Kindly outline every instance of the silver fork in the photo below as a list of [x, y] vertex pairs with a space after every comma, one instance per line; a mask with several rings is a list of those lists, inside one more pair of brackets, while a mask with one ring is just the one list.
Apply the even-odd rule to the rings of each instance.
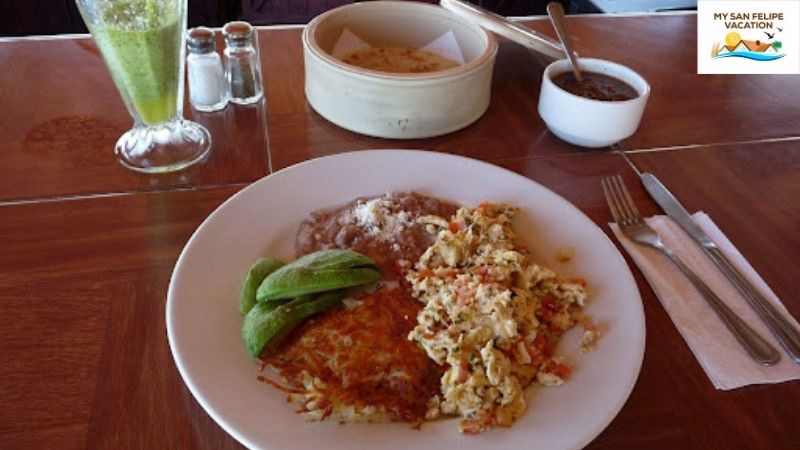
[[777, 364], [780, 359], [780, 354], [774, 347], [757, 333], [725, 304], [702, 280], [683, 263], [681, 259], [662, 243], [660, 236], [642, 218], [620, 176], [605, 178], [601, 182], [606, 199], [615, 221], [624, 235], [636, 243], [649, 246], [659, 250], [667, 256], [683, 273], [692, 283], [751, 357], [758, 362], [766, 366]]

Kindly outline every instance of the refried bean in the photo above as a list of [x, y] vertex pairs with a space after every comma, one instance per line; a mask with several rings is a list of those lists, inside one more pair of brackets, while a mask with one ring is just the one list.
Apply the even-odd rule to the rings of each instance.
[[448, 218], [456, 212], [458, 206], [445, 201], [411, 192], [400, 193], [389, 193], [382, 196], [359, 198], [342, 207], [312, 212], [309, 218], [301, 223], [296, 239], [295, 248], [298, 257], [318, 250], [334, 248], [348, 248], [366, 255], [376, 261], [385, 279], [398, 279], [400, 270], [409, 268], [433, 242], [436, 236], [425, 231], [425, 225], [417, 221], [420, 217], [431, 215]]

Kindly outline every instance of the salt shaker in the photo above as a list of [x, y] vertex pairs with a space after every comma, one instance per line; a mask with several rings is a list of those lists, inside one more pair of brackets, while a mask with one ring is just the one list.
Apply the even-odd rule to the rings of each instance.
[[197, 27], [189, 30], [187, 34], [187, 47], [189, 53], [187, 57], [187, 67], [189, 83], [190, 101], [195, 109], [208, 112], [221, 110], [227, 105], [228, 97], [223, 68], [220, 56], [215, 50], [214, 31], [204, 27]]
[[226, 45], [224, 52], [225, 68], [225, 74], [228, 85], [231, 102], [242, 104], [250, 104], [260, 101], [263, 97], [259, 52], [254, 44], [255, 30], [249, 23], [240, 21], [226, 23], [223, 29]]

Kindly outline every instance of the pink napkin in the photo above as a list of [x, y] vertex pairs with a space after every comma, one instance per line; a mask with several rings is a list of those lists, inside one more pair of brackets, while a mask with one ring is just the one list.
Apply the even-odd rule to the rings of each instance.
[[[793, 362], [745, 299], [683, 229], [666, 216], [656, 216], [646, 219], [647, 223], [660, 234], [665, 245], [678, 255], [726, 304], [781, 353], [781, 361], [773, 366], [765, 367], [752, 360], [690, 282], [667, 257], [657, 250], [637, 244], [626, 238], [615, 224], [610, 224], [613, 231], [648, 280], [664, 308], [714, 385], [717, 389], [728, 390], [751, 384], [775, 383], [800, 378], [800, 365]], [[722, 252], [791, 323], [797, 326], [797, 322], [788, 313], [785, 307], [767, 285], [707, 215], [702, 211], [692, 215], [698, 224], [719, 247]]]

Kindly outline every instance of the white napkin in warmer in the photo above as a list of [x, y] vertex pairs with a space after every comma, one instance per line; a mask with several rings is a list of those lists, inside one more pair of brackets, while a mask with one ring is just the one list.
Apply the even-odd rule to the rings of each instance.
[[[612, 230], [643, 273], [678, 330], [717, 389], [727, 390], [751, 384], [774, 383], [800, 378], [800, 365], [793, 362], [745, 299], [683, 229], [666, 216], [656, 216], [646, 219], [647, 223], [659, 233], [665, 245], [680, 257], [726, 304], [781, 353], [781, 362], [768, 368], [753, 361], [691, 283], [667, 257], [657, 250], [634, 243], [622, 235], [616, 224], [610, 224]], [[704, 211], [692, 215], [696, 222], [719, 247], [722, 252], [753, 284], [794, 326], [798, 325], [777, 297]]]

